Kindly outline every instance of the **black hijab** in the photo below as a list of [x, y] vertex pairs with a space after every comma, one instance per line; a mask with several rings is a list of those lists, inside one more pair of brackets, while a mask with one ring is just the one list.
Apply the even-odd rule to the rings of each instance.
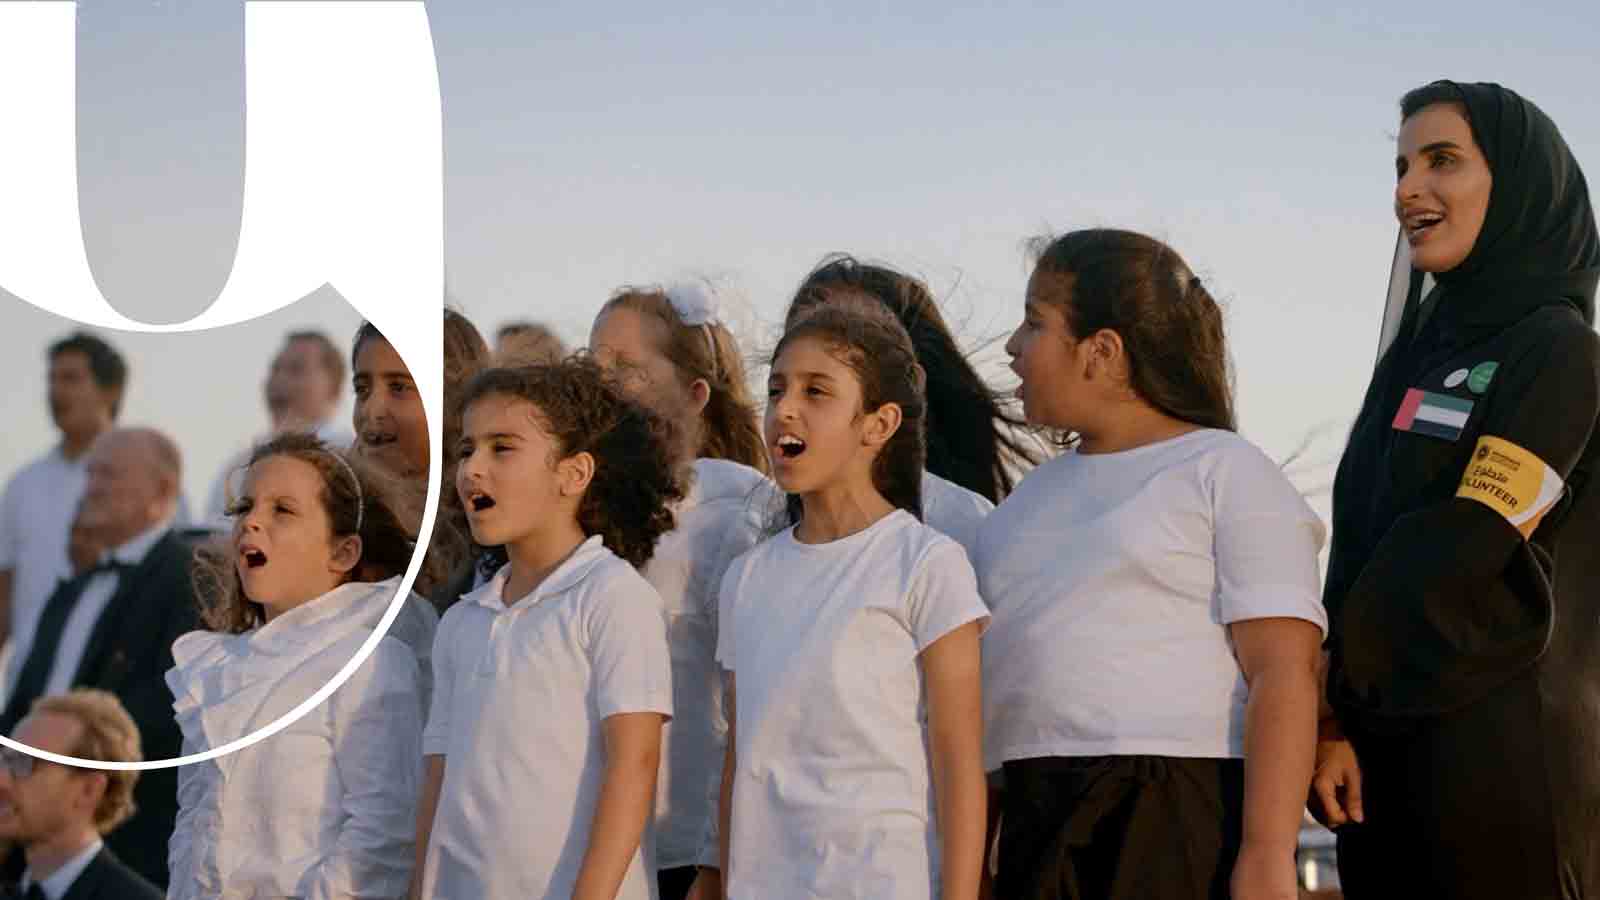
[[1440, 81], [1428, 86], [1452, 94], [1464, 105], [1473, 135], [1486, 157], [1493, 179], [1484, 225], [1469, 255], [1454, 269], [1434, 276], [1442, 289], [1439, 313], [1469, 327], [1502, 327], [1515, 322], [1537, 307], [1563, 301], [1573, 306], [1591, 326], [1594, 322], [1596, 289], [1600, 282], [1600, 236], [1584, 175], [1554, 123], [1537, 106], [1512, 91], [1495, 84]]

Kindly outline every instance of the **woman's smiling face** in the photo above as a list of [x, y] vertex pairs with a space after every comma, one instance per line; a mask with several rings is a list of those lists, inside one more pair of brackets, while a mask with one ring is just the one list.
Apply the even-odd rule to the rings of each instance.
[[1449, 272], [1461, 264], [1470, 254], [1483, 227], [1488, 208], [1493, 180], [1487, 159], [1476, 142], [1462, 106], [1451, 103], [1439, 103], [1424, 107], [1403, 121], [1397, 143], [1395, 213], [1411, 247], [1413, 265], [1419, 270], [1435, 273]]

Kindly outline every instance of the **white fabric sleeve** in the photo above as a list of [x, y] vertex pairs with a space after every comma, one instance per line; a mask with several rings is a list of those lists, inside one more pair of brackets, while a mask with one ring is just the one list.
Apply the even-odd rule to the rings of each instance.
[[589, 605], [587, 620], [588, 653], [592, 668], [594, 705], [601, 720], [622, 713], [655, 712], [670, 718], [673, 712], [670, 656], [666, 639], [667, 626], [662, 602], [652, 586], [629, 567], [625, 577], [617, 577], [592, 595], [596, 602]]
[[451, 736], [451, 708], [455, 700], [454, 689], [456, 662], [451, 655], [452, 636], [461, 617], [452, 610], [446, 613], [435, 629], [431, 657], [431, 687], [427, 722], [422, 739], [422, 754], [426, 756], [447, 754]]
[[20, 542], [25, 531], [21, 519], [20, 505], [22, 492], [18, 484], [18, 477], [14, 476], [7, 483], [3, 494], [0, 498], [0, 570], [15, 569], [20, 557]]
[[404, 897], [414, 866], [417, 803], [421, 788], [421, 702], [416, 661], [411, 650], [392, 638], [385, 638], [352, 677], [333, 695], [334, 763], [342, 790], [341, 804], [344, 815], [334, 847], [329, 847], [305, 883], [305, 900], [342, 900], [357, 896]]
[[724, 625], [735, 621], [734, 613], [737, 599], [746, 566], [745, 561], [742, 557], [734, 561], [724, 573], [718, 593], [717, 637], [715, 654], [716, 660], [724, 670], [731, 672], [735, 670], [735, 650], [736, 636], [733, 629], [724, 627]]
[[[214, 829], [198, 827], [195, 821], [197, 808], [203, 801], [206, 793], [203, 779], [215, 778], [215, 763], [201, 763], [176, 767], [178, 809], [168, 851], [168, 865], [174, 897], [198, 896], [193, 891], [202, 890], [208, 886], [216, 888], [197, 867], [197, 841], [215, 841], [223, 839]], [[211, 749], [186, 736], [182, 742], [180, 756], [187, 756]]]
[[919, 653], [942, 637], [962, 626], [975, 621], [982, 622], [981, 628], [986, 629], [991, 614], [978, 592], [975, 574], [964, 549], [952, 539], [942, 537], [928, 549], [914, 577], [907, 598], [908, 625]]
[[1318, 558], [1326, 532], [1323, 524], [1275, 462], [1253, 446], [1241, 440], [1221, 455], [1210, 475], [1218, 614], [1221, 624], [1271, 617], [1299, 618], [1314, 623], [1327, 634], [1327, 615], [1322, 603]]

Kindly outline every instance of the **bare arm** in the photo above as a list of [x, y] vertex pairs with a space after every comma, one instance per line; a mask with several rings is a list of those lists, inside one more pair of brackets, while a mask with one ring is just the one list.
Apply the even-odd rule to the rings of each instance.
[[1229, 630], [1249, 690], [1245, 730], [1245, 783], [1243, 839], [1233, 878], [1234, 898], [1285, 897], [1291, 900], [1297, 896], [1294, 856], [1312, 773], [1319, 707], [1320, 629], [1312, 622], [1291, 618], [1265, 618], [1234, 623]]
[[656, 712], [614, 714], [604, 720], [605, 762], [599, 798], [591, 828], [587, 847], [574, 890], [574, 900], [614, 900], [643, 837], [646, 826], [653, 812], [664, 716]]
[[982, 715], [979, 637], [981, 624], [973, 621], [941, 637], [922, 652], [920, 660], [926, 681], [929, 701], [929, 747], [935, 786], [941, 854], [942, 897], [952, 900], [975, 900], [978, 895], [985, 847], [987, 785], [982, 765]]
[[417, 835], [415, 851], [416, 855], [410, 894], [411, 898], [420, 898], [428, 847], [445, 771], [446, 757], [442, 755], [428, 755], [424, 757], [425, 769], [421, 795], [419, 799], [417, 815]]

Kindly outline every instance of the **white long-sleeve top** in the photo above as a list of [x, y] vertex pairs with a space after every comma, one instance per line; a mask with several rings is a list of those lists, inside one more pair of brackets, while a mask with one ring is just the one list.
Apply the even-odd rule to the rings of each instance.
[[[326, 701], [277, 734], [225, 756], [179, 769], [179, 814], [170, 848], [171, 885], [168, 899], [286, 897], [321, 900], [404, 897], [413, 867], [415, 815], [421, 780], [422, 699], [417, 656], [398, 639], [386, 636], [362, 665]], [[175, 666], [167, 675], [186, 755], [219, 746], [273, 722], [321, 688], [350, 660], [378, 622], [399, 585], [396, 579], [376, 584], [348, 583], [251, 631], [235, 635], [194, 631], [174, 643]]]

